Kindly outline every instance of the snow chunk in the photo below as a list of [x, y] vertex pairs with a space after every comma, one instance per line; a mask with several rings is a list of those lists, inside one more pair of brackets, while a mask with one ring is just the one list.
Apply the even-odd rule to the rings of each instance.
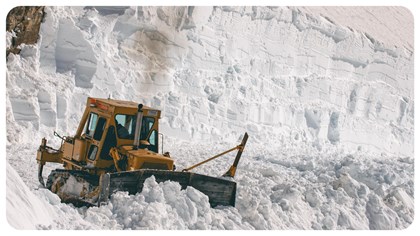
[[349, 174], [345, 173], [343, 173], [338, 180], [333, 183], [334, 187], [334, 189], [343, 188], [344, 190], [350, 197], [355, 198], [366, 198], [369, 193], [369, 188], [365, 185], [354, 180]]
[[383, 204], [382, 200], [376, 195], [370, 195], [369, 200], [366, 205], [366, 214], [369, 220], [369, 225], [370, 229], [377, 230], [377, 229], [388, 230], [396, 229], [399, 223], [398, 216], [395, 212], [390, 209], [390, 208]]
[[109, 214], [108, 218], [115, 219], [116, 223], [111, 226], [103, 225], [107, 228], [142, 229], [209, 229], [209, 225], [212, 223], [215, 209], [211, 209], [207, 196], [192, 187], [188, 187], [182, 191], [179, 183], [168, 181], [157, 183], [154, 176], [145, 180], [142, 192], [135, 195], [130, 195], [126, 192], [118, 192], [112, 195], [109, 204], [98, 208], [92, 208], [87, 210], [89, 217], [85, 219], [96, 223], [100, 223], [100, 219], [96, 218], [94, 212], [100, 212], [100, 214]]

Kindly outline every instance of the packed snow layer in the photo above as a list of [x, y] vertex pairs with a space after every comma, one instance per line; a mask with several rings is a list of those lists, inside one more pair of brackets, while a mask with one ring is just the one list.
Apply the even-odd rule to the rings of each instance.
[[[46, 19], [41, 26], [40, 39], [36, 45], [22, 45], [21, 55], [9, 55], [7, 63], [6, 117], [7, 121], [7, 160], [40, 201], [52, 205], [52, 213], [45, 216], [46, 228], [171, 229], [392, 229], [405, 228], [413, 222], [414, 124], [413, 52], [410, 48], [390, 46], [372, 34], [337, 24], [324, 15], [308, 13], [299, 8], [272, 7], [46, 7]], [[251, 135], [237, 173], [238, 190], [236, 207], [210, 208], [203, 194], [193, 189], [180, 190], [176, 183], [156, 183], [149, 178], [144, 192], [132, 196], [122, 193], [115, 194], [109, 204], [98, 208], [78, 209], [62, 204], [47, 191], [37, 190], [35, 151], [44, 135], [52, 146], [58, 147], [61, 141], [51, 135], [55, 129], [62, 135], [74, 134], [83, 111], [87, 96], [112, 98], [136, 101], [162, 110], [161, 130], [165, 135], [165, 151], [170, 151], [180, 169], [236, 145], [240, 136], [246, 131]], [[218, 160], [196, 171], [218, 176], [227, 170], [232, 158]], [[60, 165], [47, 165], [43, 177]], [[7, 181], [8, 191], [17, 194], [12, 182]], [[29, 220], [29, 214], [23, 213], [22, 218]], [[28, 201], [34, 197], [26, 194]]]
[[[405, 47], [413, 52], [414, 46], [414, 17], [410, 10], [404, 7], [389, 7], [381, 6], [369, 7], [363, 6], [341, 7], [325, 7], [308, 7], [300, 8], [304, 12], [321, 15], [333, 23], [340, 24], [359, 31], [363, 31], [371, 40], [378, 39], [389, 47]], [[370, 15], [374, 17], [364, 17]]]

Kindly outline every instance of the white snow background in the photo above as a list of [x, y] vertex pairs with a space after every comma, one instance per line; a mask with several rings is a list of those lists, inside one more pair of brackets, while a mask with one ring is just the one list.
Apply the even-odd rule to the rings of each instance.
[[[373, 26], [369, 33], [341, 24], [312, 8], [280, 7], [195, 7], [192, 11], [182, 7], [47, 7], [45, 21], [41, 26], [40, 39], [36, 45], [22, 45], [21, 55], [9, 55], [6, 74], [6, 212], [8, 223], [16, 229], [404, 229], [414, 221], [414, 85], [413, 43], [409, 34], [405, 41], [377, 38]], [[162, 110], [161, 131], [165, 134], [164, 149], [170, 151], [180, 169], [237, 145], [246, 130], [250, 137], [235, 178], [238, 184], [236, 207], [210, 208], [206, 196], [191, 187], [182, 191], [177, 183], [169, 182], [157, 184], [153, 178], [148, 179], [142, 193], [131, 195], [121, 192], [114, 194], [108, 205], [86, 209], [60, 203], [58, 197], [37, 184], [35, 154], [42, 137], [47, 137], [51, 145], [58, 147], [59, 141], [51, 135], [55, 129], [63, 135], [74, 134], [88, 96], [105, 97], [137, 101]], [[217, 176], [225, 172], [234, 159], [232, 154], [199, 168], [197, 172]], [[394, 8], [387, 21], [401, 23], [398, 28], [411, 27], [399, 19], [413, 19], [404, 8]], [[60, 165], [49, 165], [44, 172], [46, 179], [48, 172]]]

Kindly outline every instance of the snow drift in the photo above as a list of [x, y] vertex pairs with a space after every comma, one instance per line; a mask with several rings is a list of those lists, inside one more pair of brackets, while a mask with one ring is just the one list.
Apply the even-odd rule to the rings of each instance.
[[52, 222], [54, 217], [56, 217], [52, 211], [48, 211], [48, 206], [46, 202], [42, 201], [35, 196], [25, 184], [20, 177], [16, 171], [8, 164], [6, 164], [7, 175], [8, 191], [6, 192], [7, 210], [7, 218], [11, 226], [21, 229], [34, 229], [38, 226], [43, 225], [50, 225]]
[[[410, 47], [385, 43], [365, 32], [338, 24], [327, 16], [297, 8], [275, 7], [46, 7], [46, 16], [40, 30], [40, 39], [36, 45], [21, 45], [20, 55], [9, 54], [7, 65], [7, 87], [6, 94], [8, 182], [7, 194], [32, 204], [27, 210], [16, 208], [12, 200], [7, 205], [9, 223], [16, 228], [90, 229], [401, 229], [411, 224], [414, 216], [413, 196], [414, 156], [414, 124], [413, 51]], [[78, 209], [62, 204], [47, 191], [37, 189], [35, 151], [44, 135], [56, 147], [60, 141], [52, 137], [53, 129], [64, 135], [75, 133], [87, 96], [112, 98], [136, 101], [162, 110], [161, 130], [165, 135], [165, 151], [170, 151], [180, 169], [235, 145], [246, 130], [251, 136], [237, 173], [238, 191], [236, 207], [210, 208], [204, 195], [192, 188], [181, 190], [176, 183], [167, 182], [158, 184], [151, 178], [142, 193], [132, 196], [122, 192], [114, 194], [109, 204], [98, 208]], [[225, 158], [197, 170], [202, 174], [221, 175], [232, 161]], [[38, 223], [18, 225], [15, 218], [18, 214], [29, 222], [40, 205], [48, 210]], [[30, 188], [17, 188], [9, 176], [14, 168], [19, 175], [18, 185]], [[401, 17], [412, 19], [409, 13], [390, 15], [389, 22]], [[43, 173], [58, 167], [51, 164]], [[399, 25], [410, 30], [410, 25]], [[14, 34], [7, 34], [9, 41]]]

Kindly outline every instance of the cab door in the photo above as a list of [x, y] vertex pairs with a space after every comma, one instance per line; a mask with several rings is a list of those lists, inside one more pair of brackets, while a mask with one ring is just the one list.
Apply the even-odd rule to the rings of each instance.
[[73, 159], [79, 162], [91, 162], [96, 160], [98, 154], [101, 140], [106, 126], [107, 120], [106, 118], [102, 117], [95, 113], [91, 112], [87, 121], [85, 130], [84, 134], [79, 138], [81, 139], [76, 138], [75, 140], [73, 152]]
[[146, 147], [150, 150], [156, 153], [158, 153], [158, 134], [157, 129], [158, 131], [158, 125], [154, 117], [149, 117], [145, 116], [144, 118], [143, 116], [142, 126], [140, 136], [140, 140], [144, 140], [148, 141], [149, 145]]
[[91, 113], [91, 116], [88, 121], [88, 125], [86, 131], [86, 136], [85, 136], [88, 141], [87, 142], [87, 155], [86, 157], [88, 161], [95, 161], [99, 153], [99, 151], [100, 145], [105, 128], [106, 127], [107, 119], [98, 115], [94, 113]]

